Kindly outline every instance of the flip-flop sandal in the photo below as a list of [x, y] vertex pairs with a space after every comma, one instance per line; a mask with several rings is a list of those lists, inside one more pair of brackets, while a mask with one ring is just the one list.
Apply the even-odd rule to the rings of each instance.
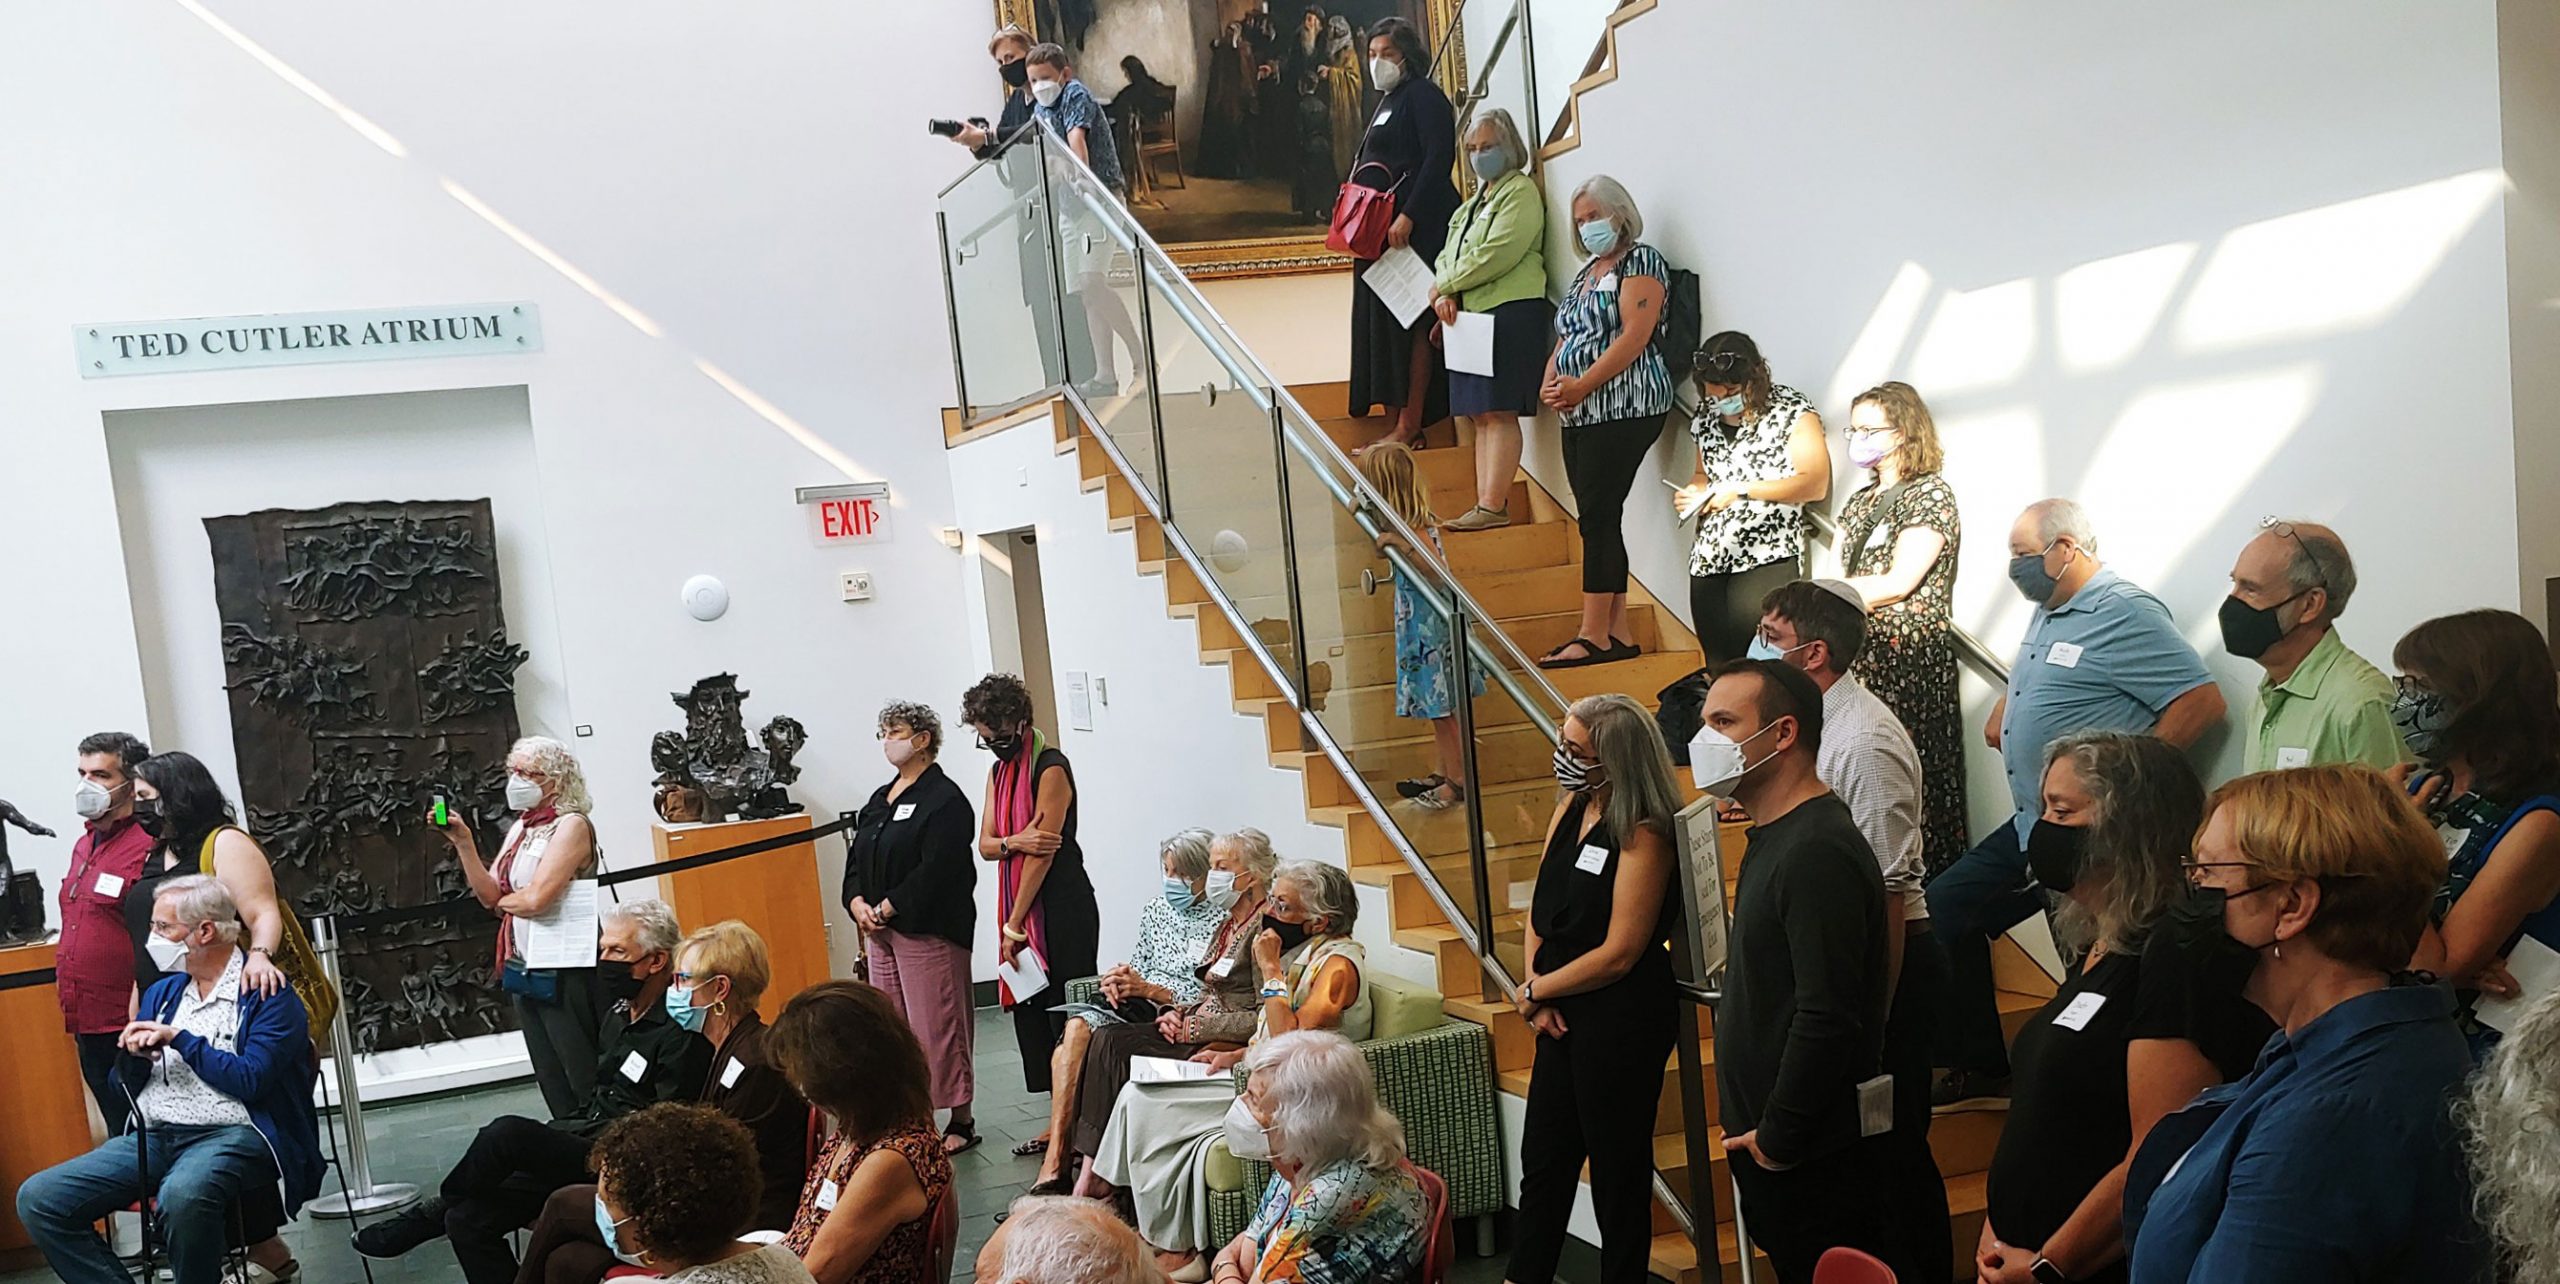
[[1635, 658], [1641, 654], [1641, 648], [1637, 643], [1630, 641], [1622, 642], [1612, 634], [1609, 640], [1611, 645], [1606, 650], [1607, 660], [1616, 661]]
[[1443, 775], [1435, 773], [1424, 777], [1396, 781], [1396, 789], [1399, 796], [1408, 799], [1419, 798], [1432, 793], [1450, 782]]
[[953, 1157], [966, 1153], [982, 1144], [983, 1138], [975, 1128], [973, 1123], [959, 1123], [955, 1122], [947, 1125], [942, 1134], [946, 1140], [956, 1138], [964, 1143], [956, 1148], [946, 1147], [946, 1155]]
[[1447, 794], [1435, 789], [1416, 796], [1411, 800], [1418, 806], [1427, 810], [1437, 811], [1454, 808], [1466, 802], [1464, 789], [1453, 782], [1444, 782]]
[[[1535, 662], [1538, 668], [1550, 670], [1580, 667], [1607, 662], [1614, 658], [1607, 647], [1587, 639], [1576, 637]], [[1564, 652], [1575, 646], [1583, 648], [1585, 653], [1579, 657], [1565, 656]]]
[[1075, 1191], [1075, 1179], [1066, 1175], [1037, 1183], [1028, 1188], [1026, 1194], [1037, 1197], [1070, 1195]]
[[1044, 1136], [1023, 1143], [1012, 1148], [1011, 1153], [1017, 1157], [1030, 1157], [1042, 1155], [1049, 1148], [1050, 1140]]

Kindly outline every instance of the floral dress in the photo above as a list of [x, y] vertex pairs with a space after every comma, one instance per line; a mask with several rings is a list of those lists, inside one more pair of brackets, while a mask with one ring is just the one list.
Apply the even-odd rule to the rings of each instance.
[[[1815, 409], [1798, 391], [1775, 384], [1760, 415], [1739, 425], [1729, 425], [1702, 405], [1688, 426], [1710, 488], [1737, 489], [1749, 483], [1787, 478], [1797, 472], [1788, 449], [1796, 422]], [[1693, 577], [1734, 573], [1801, 558], [1805, 517], [1800, 504], [1739, 498], [1722, 510], [1701, 515], [1688, 571]]]
[[[1401, 717], [1434, 719], [1454, 716], [1450, 618], [1399, 568], [1393, 570], [1394, 587], [1393, 608], [1396, 666], [1396, 714]], [[1424, 532], [1434, 555], [1445, 563], [1445, 553], [1436, 526]], [[1482, 695], [1486, 677], [1480, 667], [1472, 674], [1471, 695]]]
[[872, 1152], [885, 1148], [898, 1152], [912, 1168], [925, 1194], [927, 1214], [892, 1228], [872, 1255], [850, 1278], [847, 1284], [924, 1284], [934, 1279], [931, 1234], [932, 1209], [949, 1193], [953, 1167], [940, 1135], [928, 1125], [915, 1125], [889, 1132], [867, 1145], [859, 1145], [841, 1130], [824, 1144], [806, 1180], [795, 1219], [783, 1243], [796, 1256], [806, 1259], [820, 1228], [835, 1207], [853, 1173]]
[[1253, 1277], [1264, 1284], [1407, 1284], [1420, 1278], [1432, 1232], [1428, 1199], [1417, 1177], [1404, 1165], [1378, 1172], [1353, 1159], [1341, 1159], [1307, 1176], [1297, 1188], [1275, 1175], [1247, 1232], [1262, 1252]]
[[1852, 670], [1897, 716], [1914, 742], [1922, 773], [1924, 857], [1928, 874], [1934, 876], [1968, 849], [1964, 750], [1952, 616], [1952, 591], [1960, 542], [1960, 525], [1953, 488], [1935, 472], [1886, 490], [1873, 481], [1847, 499], [1838, 516], [1844, 569], [1851, 578], [1887, 574], [1902, 533], [1915, 528], [1936, 531], [1946, 545], [1910, 596], [1869, 612], [1867, 643]]

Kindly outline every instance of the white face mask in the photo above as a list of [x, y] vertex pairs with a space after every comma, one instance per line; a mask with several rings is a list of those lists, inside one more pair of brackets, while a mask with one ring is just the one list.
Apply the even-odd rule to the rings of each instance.
[[1252, 1114], [1243, 1098], [1240, 1094], [1232, 1103], [1222, 1123], [1223, 1136], [1231, 1155], [1237, 1158], [1268, 1161], [1274, 1156], [1267, 1129]]
[[1739, 743], [1712, 727], [1703, 727], [1690, 743], [1694, 783], [1704, 792], [1722, 797], [1731, 797], [1730, 789], [1751, 769], [1759, 765], [1747, 761], [1744, 746], [1775, 727], [1773, 723]]
[[1390, 92], [1402, 82], [1405, 74], [1401, 63], [1387, 58], [1373, 57], [1369, 64], [1373, 82], [1380, 92]]
[[184, 943], [166, 938], [155, 932], [149, 932], [144, 939], [145, 949], [156, 967], [163, 972], [176, 972], [182, 969], [188, 955], [188, 948]]
[[532, 809], [542, 801], [543, 789], [539, 784], [523, 776], [510, 774], [505, 791], [505, 802], [511, 810], [521, 813]]
[[95, 782], [84, 780], [76, 791], [73, 805], [76, 813], [86, 820], [96, 820], [115, 808], [114, 791]]
[[1237, 897], [1235, 886], [1235, 875], [1229, 871], [1213, 868], [1206, 877], [1205, 894], [1208, 900], [1222, 909], [1232, 907]]
[[1063, 82], [1052, 80], [1033, 81], [1030, 87], [1033, 96], [1038, 104], [1045, 107], [1054, 105], [1062, 94], [1064, 87]]

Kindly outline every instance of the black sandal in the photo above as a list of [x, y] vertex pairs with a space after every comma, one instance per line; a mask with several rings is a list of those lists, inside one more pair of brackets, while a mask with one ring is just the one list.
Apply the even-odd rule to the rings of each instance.
[[1036, 1183], [1027, 1189], [1026, 1193], [1031, 1196], [1038, 1197], [1071, 1195], [1074, 1191], [1076, 1182], [1074, 1177], [1063, 1175], [1056, 1178]]
[[1044, 1136], [1020, 1144], [1012, 1148], [1011, 1153], [1017, 1157], [1032, 1157], [1042, 1155], [1050, 1146], [1050, 1139]]
[[[1575, 637], [1535, 662], [1538, 668], [1551, 670], [1579, 667], [1608, 662], [1613, 657], [1608, 648], [1584, 638]], [[1578, 657], [1565, 657], [1564, 652], [1575, 646], [1583, 648], [1584, 654]]]
[[1641, 654], [1641, 647], [1633, 641], [1622, 642], [1612, 634], [1609, 639], [1611, 645], [1606, 650], [1607, 660], [1614, 661], [1636, 658]]
[[966, 1153], [982, 1144], [983, 1138], [974, 1127], [974, 1121], [954, 1121], [946, 1125], [942, 1135], [946, 1140], [956, 1138], [963, 1142], [958, 1148], [945, 1147], [946, 1156], [953, 1157]]
[[1436, 773], [1423, 777], [1396, 781], [1396, 789], [1399, 796], [1406, 799], [1414, 799], [1433, 793], [1450, 782], [1443, 774]]

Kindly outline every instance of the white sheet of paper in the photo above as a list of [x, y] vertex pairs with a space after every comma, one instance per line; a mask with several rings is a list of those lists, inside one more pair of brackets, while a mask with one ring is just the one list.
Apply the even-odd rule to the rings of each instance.
[[1491, 314], [1460, 312], [1455, 321], [1445, 328], [1444, 339], [1447, 366], [1450, 371], [1489, 377], [1494, 375], [1494, 348], [1495, 322]]
[[1431, 267], [1408, 247], [1391, 247], [1362, 274], [1362, 280], [1379, 298], [1402, 325], [1410, 328], [1428, 307], [1434, 278]]
[[1044, 964], [1037, 952], [1026, 945], [1015, 954], [1015, 964], [1008, 965], [1000, 960], [997, 967], [998, 976], [1005, 984], [1017, 1001], [1037, 995], [1048, 987], [1048, 980]]
[[1142, 1084], [1208, 1080], [1220, 1075], [1206, 1064], [1183, 1060], [1136, 1055], [1130, 1061], [1130, 1082]]
[[2506, 967], [2521, 987], [2518, 997], [2512, 1000], [2497, 1000], [2482, 996], [2473, 1011], [2481, 1023], [2505, 1033], [2511, 1033], [2514, 1023], [2520, 1020], [2536, 999], [2560, 985], [2560, 953], [2531, 937], [2522, 937], [2507, 956]]
[[2077, 1031], [2085, 1029], [2086, 1025], [2104, 1005], [2108, 996], [2092, 992], [2085, 992], [2075, 997], [2052, 1021], [2056, 1027]]
[[548, 914], [526, 918], [529, 929], [524, 965], [533, 969], [594, 967], [597, 959], [597, 883], [592, 880], [574, 880]]

